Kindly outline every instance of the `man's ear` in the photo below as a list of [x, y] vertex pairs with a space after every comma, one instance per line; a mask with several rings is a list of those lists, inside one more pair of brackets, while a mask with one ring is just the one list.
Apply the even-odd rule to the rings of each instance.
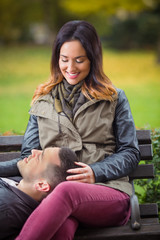
[[44, 179], [42, 179], [38, 181], [34, 184], [35, 188], [37, 191], [46, 192], [50, 191], [50, 186], [48, 182]]

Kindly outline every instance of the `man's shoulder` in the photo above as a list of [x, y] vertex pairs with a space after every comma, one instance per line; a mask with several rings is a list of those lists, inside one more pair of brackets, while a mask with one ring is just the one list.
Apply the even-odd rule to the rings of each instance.
[[22, 201], [12, 190], [9, 184], [5, 183], [1, 178], [0, 180], [0, 209], [2, 206], [5, 210], [5, 208], [9, 210], [11, 208], [16, 205], [17, 205]]
[[38, 203], [27, 195], [18, 189], [18, 188], [11, 186], [5, 182], [0, 178], [0, 228], [0, 232], [4, 239], [16, 239], [12, 237], [17, 236], [20, 230], [25, 222], [29, 216], [38, 205]]
[[18, 205], [20, 207], [21, 202], [23, 206], [25, 209], [25, 204], [27, 208], [31, 208], [32, 210], [36, 208], [38, 206], [38, 202], [33, 199], [28, 195], [23, 192], [16, 187], [12, 186], [4, 181], [2, 180], [4, 179], [0, 178], [0, 201], [3, 202], [4, 200], [4, 204], [9, 206]]

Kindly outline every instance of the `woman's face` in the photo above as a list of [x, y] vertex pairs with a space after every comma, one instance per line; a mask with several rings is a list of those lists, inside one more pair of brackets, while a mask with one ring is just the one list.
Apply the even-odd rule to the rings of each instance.
[[69, 84], [74, 85], [75, 85], [86, 78], [90, 71], [90, 62], [88, 58], [85, 50], [79, 40], [73, 40], [73, 41], [65, 42], [62, 46], [60, 50], [59, 65], [61, 72]]

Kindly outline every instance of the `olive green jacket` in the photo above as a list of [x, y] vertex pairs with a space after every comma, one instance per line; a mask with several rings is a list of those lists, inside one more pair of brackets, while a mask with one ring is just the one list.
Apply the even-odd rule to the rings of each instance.
[[42, 149], [52, 146], [59, 146], [57, 147], [65, 146], [70, 148], [75, 151], [79, 160], [90, 165], [95, 175], [96, 183], [105, 185], [127, 193], [128, 195], [132, 195], [132, 188], [127, 176], [137, 165], [139, 160], [139, 153], [134, 124], [127, 98], [122, 90], [118, 90], [118, 99], [116, 99], [112, 102], [104, 100], [94, 100], [88, 101], [81, 106], [75, 114], [72, 123], [63, 112], [59, 114], [55, 111], [53, 98], [51, 94], [48, 94], [38, 99], [33, 105], [29, 112], [31, 116], [36, 116], [37, 120], [37, 126], [39, 134], [39, 142]]

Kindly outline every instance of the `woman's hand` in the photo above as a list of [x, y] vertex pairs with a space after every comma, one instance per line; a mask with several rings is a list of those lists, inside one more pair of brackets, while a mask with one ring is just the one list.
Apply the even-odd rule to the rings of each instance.
[[80, 162], [75, 162], [76, 165], [80, 166], [80, 168], [76, 168], [67, 170], [67, 172], [73, 174], [73, 175], [67, 177], [66, 180], [69, 181], [76, 181], [86, 183], [95, 183], [95, 178], [94, 173], [90, 166], [84, 163]]

